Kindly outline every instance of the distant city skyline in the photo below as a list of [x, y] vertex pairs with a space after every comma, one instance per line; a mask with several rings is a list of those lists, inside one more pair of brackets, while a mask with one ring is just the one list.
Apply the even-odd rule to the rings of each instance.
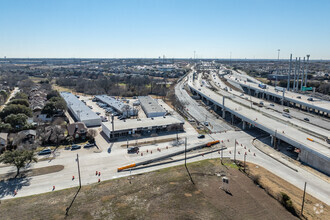
[[198, 0], [133, 0], [119, 1], [101, 0], [95, 1], [79, 0], [60, 0], [54, 1], [32, 0], [0, 0], [0, 58], [67, 58], [156, 58], [165, 56], [167, 58], [193, 58], [244, 59], [276, 59], [280, 48], [280, 59], [289, 59], [290, 53], [295, 57], [303, 57], [310, 53], [312, 60], [319, 59], [330, 60], [330, 30], [329, 26], [330, 16], [330, 1], [324, 0], [315, 1], [303, 0], [293, 0], [289, 1], [281, 0], [266, 1], [262, 0], [212, 0], [208, 1]]

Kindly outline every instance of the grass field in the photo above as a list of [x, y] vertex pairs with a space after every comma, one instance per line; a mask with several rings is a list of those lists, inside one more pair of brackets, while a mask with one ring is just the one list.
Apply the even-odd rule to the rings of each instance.
[[[295, 219], [280, 203], [271, 197], [262, 189], [254, 184], [252, 180], [234, 166], [222, 166], [219, 160], [206, 160], [189, 164], [188, 165], [194, 184], [190, 181], [184, 166], [179, 166], [133, 176], [129, 181], [127, 177], [103, 182], [82, 187], [66, 219]], [[0, 207], [1, 219], [65, 219], [65, 211], [77, 191], [77, 187], [38, 195], [1, 201]], [[221, 175], [226, 175], [229, 179], [229, 194], [222, 189]]]

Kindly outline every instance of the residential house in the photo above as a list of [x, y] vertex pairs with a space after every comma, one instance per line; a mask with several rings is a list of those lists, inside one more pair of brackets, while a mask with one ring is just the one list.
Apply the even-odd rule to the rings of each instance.
[[0, 133], [0, 153], [2, 153], [5, 149], [7, 145], [7, 143], [8, 133]]
[[68, 124], [67, 127], [68, 131], [68, 135], [73, 137], [75, 139], [85, 139], [87, 134], [87, 128], [85, 124], [86, 123], [80, 122], [74, 122], [76, 123]]

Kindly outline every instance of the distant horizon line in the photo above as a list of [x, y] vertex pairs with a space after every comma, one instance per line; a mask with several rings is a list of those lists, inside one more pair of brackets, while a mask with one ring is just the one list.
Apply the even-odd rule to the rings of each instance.
[[[255, 60], [262, 60], [277, 61], [278, 59], [274, 58], [273, 59], [265, 58], [190, 58], [141, 58], [138, 57], [134, 58], [130, 57], [112, 58], [86, 58], [88, 57], [80, 58], [69, 58], [65, 57], [59, 58], [50, 58], [52, 57], [44, 58], [33, 58], [15, 57], [7, 58], [2, 57], [4, 58], [0, 58], [0, 60], [20, 60], [18, 59], [27, 60], [40, 60], [44, 59], [45, 60], [57, 59], [70, 60], [68, 59], [75, 60], [110, 60], [129, 59], [136, 59], [155, 60], [226, 60], [230, 61]], [[309, 61], [330, 61], [330, 58], [326, 59], [309, 59]], [[291, 60], [289, 58], [287, 59], [279, 59], [281, 61], [287, 60]]]

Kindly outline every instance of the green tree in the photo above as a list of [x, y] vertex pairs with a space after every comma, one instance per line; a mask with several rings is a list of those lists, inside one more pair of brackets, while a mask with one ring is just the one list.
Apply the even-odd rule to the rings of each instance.
[[59, 91], [53, 90], [47, 94], [47, 100], [51, 99], [53, 97], [60, 97], [59, 93], [57, 92]]
[[0, 132], [7, 132], [11, 131], [12, 128], [10, 124], [6, 123], [0, 123]]
[[8, 96], [7, 92], [3, 90], [0, 91], [0, 96], [2, 96], [4, 100], [6, 100]]
[[67, 106], [65, 100], [61, 97], [53, 97], [51, 98], [50, 98], [44, 107], [42, 111], [43, 114], [53, 115], [57, 113], [57, 111], [63, 111], [67, 109]]
[[27, 123], [27, 121], [28, 117], [24, 114], [21, 113], [17, 114], [11, 114], [7, 116], [6, 115], [5, 122], [10, 124], [12, 128], [19, 128], [24, 127]]
[[2, 110], [0, 114], [2, 118], [4, 118], [11, 114], [17, 114], [21, 113], [26, 115], [26, 116], [30, 117], [32, 116], [32, 112], [30, 108], [29, 108], [24, 105], [15, 104], [12, 104], [8, 105]]
[[45, 114], [46, 114], [50, 116], [54, 115], [56, 112], [56, 108], [54, 103], [52, 102], [48, 102], [48, 104], [47, 102], [42, 110], [42, 113]]
[[13, 99], [8, 103], [11, 104], [15, 104], [26, 105], [24, 106], [29, 107], [29, 103], [28, 100], [24, 99]]
[[13, 99], [24, 99], [28, 100], [28, 95], [22, 92], [18, 92], [18, 94], [17, 92]]
[[29, 163], [33, 161], [37, 163], [37, 159], [33, 151], [25, 150], [15, 150], [13, 151], [6, 151], [2, 154], [0, 158], [0, 162], [7, 164], [13, 165], [16, 167], [17, 171], [15, 178], [19, 175], [20, 169], [26, 166], [28, 162]]

